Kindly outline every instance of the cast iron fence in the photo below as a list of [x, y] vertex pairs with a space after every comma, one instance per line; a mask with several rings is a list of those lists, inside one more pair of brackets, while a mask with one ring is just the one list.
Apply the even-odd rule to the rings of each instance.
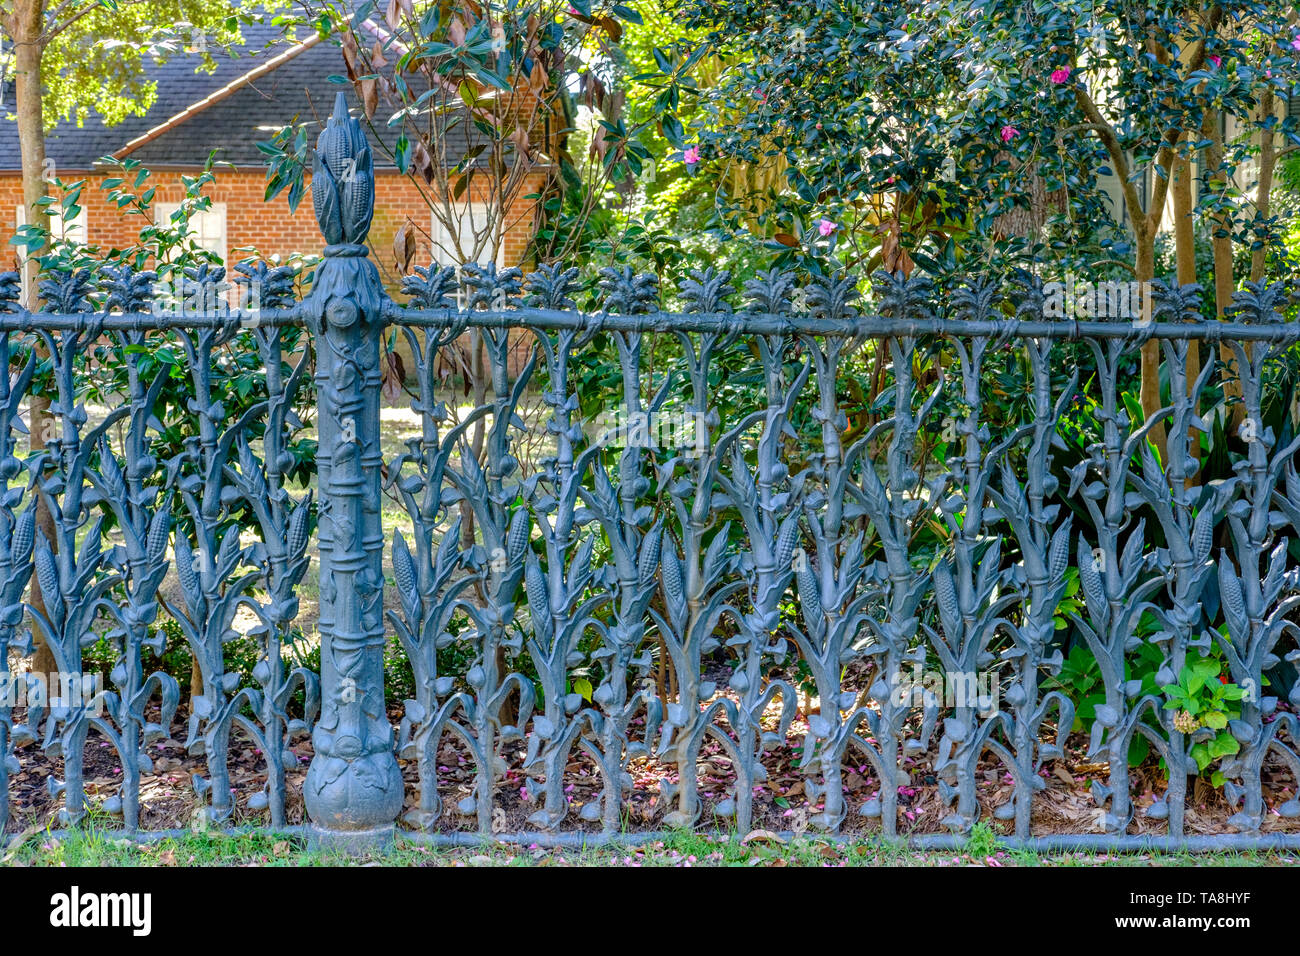
[[[45, 640], [64, 674], [83, 672], [83, 650], [107, 636], [115, 653], [107, 691], [0, 702], [0, 822], [9, 817], [10, 780], [38, 748], [64, 768], [50, 783], [66, 826], [85, 819], [88, 740], [108, 742], [121, 766], [121, 787], [99, 807], [136, 831], [151, 742], [168, 736], [180, 699], [177, 680], [145, 663], [165, 652], [162, 618], [171, 618], [201, 670], [203, 691], [188, 702], [188, 747], [207, 763], [193, 783], [207, 822], [228, 826], [238, 813], [283, 829], [297, 738], [310, 731], [313, 752], [301, 794], [316, 837], [349, 846], [389, 837], [397, 820], [416, 832], [528, 830], [621, 833], [634, 786], [630, 765], [656, 759], [665, 768], [654, 826], [752, 826], [772, 747], [798, 748], [808, 824], [837, 832], [851, 813], [891, 837], [900, 831], [899, 790], [932, 773], [949, 830], [962, 833], [988, 813], [1023, 837], [1051, 835], [1032, 819], [1052, 761], [1064, 758], [1076, 706], [1060, 684], [1062, 627], [1074, 627], [1099, 667], [1101, 699], [1090, 704], [1088, 758], [1108, 766], [1093, 787], [1101, 842], [1119, 845], [1137, 813], [1129, 757], [1143, 737], [1168, 769], [1168, 785], [1142, 813], [1173, 841], [1183, 840], [1195, 746], [1217, 746], [1230, 827], [1259, 845], [1298, 840], [1281, 822], [1300, 815], [1296, 668], [1300, 563], [1289, 546], [1300, 526], [1299, 438], [1265, 425], [1263, 393], [1288, 371], [1300, 326], [1281, 324], [1281, 284], [1238, 292], [1231, 323], [1201, 322], [1198, 289], [1157, 286], [1151, 321], [1063, 321], [1046, 318], [1042, 283], [1027, 278], [1014, 290], [979, 282], [947, 295], [942, 316], [926, 279], [877, 276], [875, 314], [860, 315], [853, 276], [797, 283], [776, 271], [746, 283], [739, 312], [725, 274], [698, 273], [679, 287], [684, 311], [662, 312], [655, 278], [605, 269], [599, 313], [576, 309], [577, 269], [424, 268], [405, 281], [406, 306], [388, 298], [364, 246], [374, 203], [369, 149], [341, 96], [317, 149], [312, 198], [327, 246], [306, 298], [296, 302], [287, 270], [245, 265], [236, 281], [260, 285], [261, 309], [179, 314], [151, 308], [151, 275], [105, 269], [96, 312], [88, 272], [49, 279], [39, 315], [19, 308], [16, 276], [0, 280], [0, 472], [0, 686], [31, 680], [9, 665]], [[380, 432], [382, 337], [393, 327], [408, 342], [419, 437], [385, 462]], [[1244, 695], [1223, 735], [1164, 705], [1190, 663], [1213, 650]], [[1199, 402], [1226, 361], [1235, 365], [1242, 450], [1225, 474], [1203, 481]], [[149, 358], [162, 341], [184, 348], [198, 436], [166, 462], [151, 454], [166, 375]], [[444, 406], [438, 352], [469, 333], [482, 337], [492, 377], [491, 400], [459, 417]], [[234, 421], [212, 389], [215, 351], [249, 335], [266, 370], [265, 394]], [[594, 435], [576, 387], [597, 354], [615, 354], [621, 430]], [[1121, 398], [1143, 345], [1162, 354], [1171, 405], [1143, 422]], [[80, 398], [86, 355], [101, 352], [127, 370], [121, 403], [92, 425]], [[48, 356], [58, 431], [26, 459], [17, 456], [25, 403]], [[290, 479], [296, 401], [314, 368], [317, 490]], [[287, 652], [312, 558], [319, 576], [320, 676]], [[521, 403], [535, 385], [548, 412], [546, 456], [533, 468], [520, 462]], [[473, 790], [443, 805], [439, 751], [451, 742], [475, 767]], [[411, 665], [414, 695], [400, 704], [385, 701], [384, 646], [393, 636]], [[259, 657], [249, 680], [224, 660], [238, 613], [252, 615]], [[231, 787], [233, 743], [260, 752], [261, 788]], [[731, 780], [702, 789], [701, 753], [708, 739], [729, 758]], [[870, 342], [882, 398], [867, 410], [852, 386]], [[578, 755], [594, 770], [598, 785], [575, 813], [567, 795]], [[996, 694], [947, 696], [946, 682], [998, 673]], [[674, 342], [681, 380], [648, 362], [647, 343]], [[528, 804], [526, 825], [505, 814], [501, 783], [508, 774]], [[408, 525], [389, 540], [381, 516], [384, 495], [401, 503]], [[669, 416], [689, 435], [667, 449], [646, 435]], [[537, 341], [528, 366], [510, 375], [520, 329]], [[738, 411], [719, 396], [735, 395], [742, 367], [757, 401]], [[845, 786], [846, 761], [874, 780], [865, 792]], [[1264, 772], [1292, 785], [1266, 804]], [[286, 338], [309, 328], [315, 357]], [[398, 759], [416, 772], [409, 803]], [[391, 598], [385, 606], [384, 550], [391, 556]], [[1081, 382], [1075, 359], [1086, 352], [1093, 375]]]

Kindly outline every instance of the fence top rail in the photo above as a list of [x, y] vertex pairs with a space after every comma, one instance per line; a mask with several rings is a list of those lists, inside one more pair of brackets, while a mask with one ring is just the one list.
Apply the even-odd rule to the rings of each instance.
[[796, 313], [763, 313], [755, 312], [709, 313], [657, 312], [630, 315], [530, 308], [471, 311], [405, 308], [394, 302], [385, 312], [390, 325], [445, 329], [456, 327], [502, 329], [518, 328], [636, 333], [684, 332], [759, 335], [803, 335], [871, 339], [934, 336], [975, 338], [1054, 339], [1131, 339], [1138, 342], [1153, 339], [1261, 342], [1284, 344], [1300, 343], [1300, 323], [1260, 324], [1236, 322], [1025, 320], [973, 320], [938, 318], [901, 319], [875, 315], [852, 318], [828, 318]]
[[[874, 315], [849, 318], [829, 318], [797, 313], [730, 312], [718, 313], [653, 312], [633, 315], [531, 308], [468, 311], [410, 308], [392, 301], [385, 305], [384, 318], [390, 325], [447, 330], [466, 328], [504, 329], [527, 328], [552, 331], [643, 333], [704, 333], [773, 336], [807, 335], [853, 339], [875, 339], [936, 336], [966, 338], [1077, 340], [1091, 339], [1234, 341], [1288, 345], [1300, 342], [1300, 323], [1255, 324], [1225, 321], [1135, 321], [1023, 320], [977, 320], [938, 318], [896, 318]], [[23, 310], [0, 314], [0, 332], [162, 331], [305, 326], [311, 313], [302, 302], [284, 308], [206, 313], [34, 312]]]
[[275, 309], [202, 313], [100, 312], [78, 312], [72, 313], [16, 311], [0, 314], [0, 332], [94, 332], [153, 331], [291, 327], [306, 325], [307, 313], [299, 303], [291, 307]]

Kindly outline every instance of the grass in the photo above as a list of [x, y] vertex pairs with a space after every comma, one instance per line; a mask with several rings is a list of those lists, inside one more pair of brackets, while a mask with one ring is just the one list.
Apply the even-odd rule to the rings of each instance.
[[299, 838], [257, 833], [235, 835], [195, 834], [143, 844], [127, 840], [114, 831], [90, 828], [60, 837], [36, 834], [0, 855], [0, 863], [9, 866], [161, 866], [331, 866], [335, 865], [430, 866], [621, 866], [669, 867], [844, 866], [1135, 867], [1275, 866], [1300, 863], [1295, 853], [1230, 852], [1198, 854], [1126, 853], [1040, 853], [1001, 849], [991, 831], [975, 831], [963, 851], [918, 851], [874, 840], [832, 842], [808, 836], [786, 842], [775, 839], [743, 841], [683, 831], [640, 846], [554, 848], [486, 843], [479, 847], [441, 848], [400, 841], [388, 851], [352, 857], [307, 848]]

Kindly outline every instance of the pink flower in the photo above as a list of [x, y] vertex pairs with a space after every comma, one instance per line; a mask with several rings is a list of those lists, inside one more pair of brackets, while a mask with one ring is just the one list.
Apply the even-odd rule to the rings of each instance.
[[837, 227], [835, 223], [829, 220], [822, 218], [818, 224], [818, 229], [819, 233], [822, 237], [826, 237], [832, 234]]
[[1300, 50], [1300, 34], [1298, 34], [1292, 41], [1291, 45], [1293, 49]]
[[1067, 82], [1071, 74], [1071, 69], [1068, 67], [1063, 67], [1055, 70], [1050, 74], [1050, 79], [1053, 84], [1059, 85]]
[[697, 165], [700, 161], [700, 155], [698, 146], [693, 146], [684, 151], [683, 157], [684, 162], [688, 165]]
[[1020, 131], [1012, 126], [1006, 124], [1001, 131], [1001, 138], [1004, 143], [1009, 143], [1012, 139], [1018, 135]]
[[1210, 55], [1208, 58], [1213, 64], [1216, 68], [1220, 67], [1221, 63], [1221, 57], [1218, 55]]

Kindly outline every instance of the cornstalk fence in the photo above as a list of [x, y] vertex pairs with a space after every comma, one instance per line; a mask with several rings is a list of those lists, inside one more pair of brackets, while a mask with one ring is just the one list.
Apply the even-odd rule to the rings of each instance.
[[[762, 274], [738, 292], [711, 270], [680, 283], [681, 312], [662, 312], [655, 277], [605, 269], [599, 313], [576, 308], [578, 269], [421, 268], [393, 302], [366, 250], [374, 193], [369, 146], [341, 95], [317, 148], [311, 193], [326, 245], [306, 298], [296, 301], [285, 269], [245, 265], [237, 281], [260, 284], [260, 308], [173, 313], [151, 307], [151, 275], [105, 269], [98, 312], [85, 273], [48, 282], [39, 314], [20, 308], [16, 275], [0, 280], [0, 470], [0, 687], [0, 820], [17, 829], [10, 782], [38, 750], [63, 768], [48, 784], [67, 828], [99, 810], [140, 834], [142, 781], [155, 771], [148, 746], [168, 736], [181, 703], [178, 681], [157, 667], [170, 617], [202, 672], [202, 691], [186, 702], [188, 750], [206, 764], [192, 785], [208, 825], [286, 829], [301, 738], [313, 744], [301, 794], [312, 839], [345, 849], [410, 838], [639, 839], [626, 814], [637, 787], [631, 766], [662, 767], [650, 828], [752, 828], [775, 748], [794, 748], [805, 783], [795, 811], [817, 831], [908, 835], [899, 792], [931, 775], [947, 833], [912, 838], [940, 846], [991, 815], [1020, 843], [1119, 847], [1143, 840], [1195, 846], [1297, 846], [1300, 687], [1297, 637], [1300, 438], [1264, 427], [1263, 392], [1289, 366], [1300, 327], [1280, 321], [1289, 301], [1281, 283], [1238, 292], [1231, 322], [1201, 320], [1198, 290], [1157, 285], [1149, 321], [1064, 321], [1047, 317], [1042, 282], [971, 283], [938, 308], [926, 279], [878, 275], [873, 314], [860, 312], [856, 279]], [[1244, 694], [1218, 764], [1227, 808], [1217, 836], [1188, 831], [1194, 746], [1220, 740], [1219, 727], [1186, 725], [1161, 692], [1213, 649]], [[1085, 722], [1096, 814], [1091, 836], [1059, 831], [1037, 819], [1054, 761], [1064, 760], [1077, 705], [1059, 684], [1062, 628], [1075, 628], [1099, 669], [1102, 695]], [[1201, 397], [1227, 362], [1238, 385], [1243, 451], [1227, 477], [1201, 482]], [[146, 373], [153, 348], [180, 340], [193, 388], [194, 439], [171, 461], [154, 458], [164, 374]], [[116, 654], [106, 689], [13, 703], [35, 642], [47, 643], [62, 674], [82, 674], [84, 650], [107, 636]], [[385, 461], [380, 424], [384, 338], [395, 330], [409, 344], [416, 437]], [[487, 404], [455, 417], [444, 403], [438, 353], [472, 331], [484, 342], [494, 388]], [[251, 336], [265, 370], [265, 396], [234, 421], [214, 391], [213, 356], [239, 336]], [[581, 372], [607, 355], [625, 423], [615, 440], [593, 435], [577, 392]], [[128, 372], [122, 400], [92, 425], [81, 399], [87, 355], [106, 344]], [[1138, 350], [1150, 342], [1162, 354], [1171, 404], [1144, 421], [1122, 399]], [[298, 393], [315, 380], [316, 488], [290, 479]], [[57, 428], [43, 449], [18, 458], [35, 375], [48, 365]], [[883, 387], [866, 425], [847, 384], [854, 356], [869, 346], [879, 358]], [[520, 462], [521, 401], [540, 390], [549, 445], [537, 468]], [[292, 653], [303, 588], [318, 580], [319, 672]], [[84, 779], [92, 741], [109, 744], [122, 773], [115, 793], [90, 801]], [[1139, 807], [1130, 757], [1142, 737], [1169, 773], [1162, 791]], [[411, 700], [385, 700], [385, 643], [396, 640], [414, 675]], [[261, 650], [250, 681], [223, 659], [240, 613]], [[923, 669], [949, 680], [997, 673], [993, 701], [914, 682]], [[667, 452], [637, 432], [668, 411], [690, 425], [691, 441]], [[737, 356], [752, 370], [752, 408], [718, 413]], [[263, 784], [252, 794], [231, 785], [232, 748], [259, 752]], [[473, 788], [448, 794], [439, 754], [450, 744], [474, 766]], [[1096, 440], [1064, 467], [1064, 431], [1083, 403]], [[683, 375], [650, 369], [645, 350], [657, 340], [673, 343]], [[596, 787], [576, 809], [569, 798], [576, 758], [592, 769]], [[700, 765], [706, 746], [723, 753], [730, 777], [718, 785]], [[389, 536], [381, 518], [386, 495], [405, 511], [406, 527]], [[990, 388], [1015, 389], [1012, 414], [990, 415]], [[520, 792], [526, 824], [505, 814], [505, 779]], [[536, 340], [526, 367], [511, 369], [519, 335]], [[1134, 678], [1137, 659], [1155, 656], [1155, 684]], [[1265, 772], [1292, 784], [1268, 804]], [[1071, 357], [1087, 352], [1096, 373], [1081, 381]], [[307, 329], [313, 347], [288, 349], [286, 334]], [[864, 790], [846, 786], [850, 766], [874, 782]], [[255, 534], [241, 536], [236, 513], [252, 514]], [[1012, 385], [988, 370], [1016, 368]]]

